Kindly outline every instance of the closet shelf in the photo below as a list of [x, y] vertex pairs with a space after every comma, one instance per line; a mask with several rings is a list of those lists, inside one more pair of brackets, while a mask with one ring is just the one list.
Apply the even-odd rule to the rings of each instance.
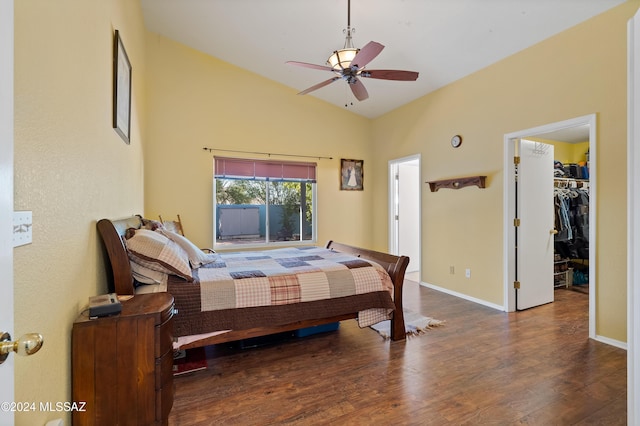
[[477, 186], [480, 188], [485, 188], [486, 176], [471, 176], [467, 177], [448, 179], [426, 182], [429, 184], [431, 192], [435, 192], [442, 188], [456, 189], [460, 189], [469, 186]]

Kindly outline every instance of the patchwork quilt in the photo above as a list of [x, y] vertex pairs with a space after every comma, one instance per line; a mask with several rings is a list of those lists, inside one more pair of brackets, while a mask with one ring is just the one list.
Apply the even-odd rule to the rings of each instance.
[[216, 261], [193, 270], [194, 282], [190, 283], [176, 278], [169, 280], [168, 291], [173, 294], [178, 312], [175, 318], [177, 336], [229, 329], [240, 329], [285, 324], [301, 320], [323, 318], [357, 311], [359, 326], [365, 327], [387, 319], [393, 310], [393, 284], [387, 272], [378, 264], [346, 254], [318, 247], [300, 247], [251, 252], [222, 253]]

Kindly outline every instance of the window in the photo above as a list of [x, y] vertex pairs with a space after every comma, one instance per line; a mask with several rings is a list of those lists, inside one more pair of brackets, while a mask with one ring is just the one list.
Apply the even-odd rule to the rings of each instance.
[[260, 160], [214, 157], [214, 240], [216, 246], [279, 244], [299, 241], [308, 243], [316, 241], [314, 219], [315, 213], [316, 163], [290, 162], [271, 160]]

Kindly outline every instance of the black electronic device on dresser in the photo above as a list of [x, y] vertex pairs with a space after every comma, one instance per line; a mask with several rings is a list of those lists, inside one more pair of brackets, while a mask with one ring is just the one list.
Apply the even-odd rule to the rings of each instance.
[[93, 319], [95, 318], [118, 314], [122, 311], [122, 305], [118, 299], [116, 293], [111, 293], [90, 297], [89, 300], [89, 317]]

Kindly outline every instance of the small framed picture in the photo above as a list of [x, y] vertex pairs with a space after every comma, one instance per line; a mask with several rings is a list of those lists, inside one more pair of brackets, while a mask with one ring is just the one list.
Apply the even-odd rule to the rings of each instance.
[[130, 142], [131, 104], [131, 91], [132, 69], [126, 52], [118, 30], [115, 30], [113, 56], [113, 127], [127, 145]]
[[363, 190], [363, 160], [341, 159], [340, 180], [340, 190]]

